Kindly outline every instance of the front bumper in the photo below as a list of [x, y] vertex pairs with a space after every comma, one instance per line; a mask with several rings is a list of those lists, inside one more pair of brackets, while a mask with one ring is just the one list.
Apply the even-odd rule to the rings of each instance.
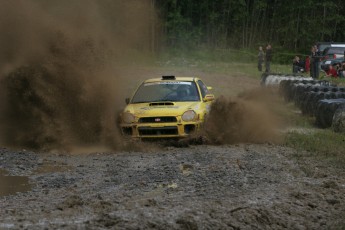
[[134, 138], [173, 138], [186, 137], [192, 134], [198, 130], [201, 126], [201, 122], [197, 122], [175, 123], [158, 123], [160, 124], [152, 123], [144, 123], [122, 124], [120, 125], [121, 129], [123, 135], [130, 136]]

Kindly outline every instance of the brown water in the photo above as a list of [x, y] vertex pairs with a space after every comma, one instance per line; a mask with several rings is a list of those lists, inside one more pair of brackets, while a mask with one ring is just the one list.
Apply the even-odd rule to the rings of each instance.
[[57, 163], [51, 162], [46, 162], [39, 167], [33, 172], [35, 175], [40, 174], [52, 173], [57, 172], [62, 172], [69, 171], [73, 169], [73, 167], [65, 165], [53, 165]]
[[0, 197], [15, 194], [19, 192], [25, 192], [30, 190], [31, 189], [31, 185], [29, 183], [28, 177], [22, 176], [9, 176], [6, 170], [0, 169]]

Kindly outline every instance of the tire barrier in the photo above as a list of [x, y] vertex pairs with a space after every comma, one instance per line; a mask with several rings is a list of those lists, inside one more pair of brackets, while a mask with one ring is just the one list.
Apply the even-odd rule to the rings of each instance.
[[[310, 91], [306, 93], [305, 98], [300, 108], [303, 114], [315, 116], [317, 106], [319, 101], [323, 99], [334, 99], [345, 98], [345, 93], [343, 92], [337, 91], [320, 91], [316, 92], [312, 91]], [[328, 89], [326, 88], [324, 88], [324, 90]], [[334, 90], [336, 89], [331, 89]]]
[[[335, 113], [339, 107], [345, 104], [345, 98], [339, 98], [335, 99], [324, 99], [319, 101], [317, 107], [315, 114], [316, 121], [316, 125], [322, 128], [327, 128], [332, 126], [333, 118], [335, 114]], [[337, 95], [333, 92], [329, 94], [333, 97]]]
[[336, 110], [333, 117], [332, 122], [332, 128], [334, 132], [338, 132], [345, 133], [345, 103], [343, 104], [341, 104]]
[[311, 94], [308, 102], [306, 102], [306, 107], [305, 111], [307, 115], [311, 115], [315, 116], [317, 107], [319, 101], [324, 99], [328, 99], [332, 98], [332, 96], [330, 92], [324, 91], [318, 91], [320, 92], [313, 93]]
[[264, 86], [279, 86], [281, 81], [286, 80], [313, 80], [313, 78], [309, 77], [305, 77], [301, 75], [289, 74], [285, 74], [263, 73], [261, 77], [261, 85]]
[[303, 108], [303, 104], [306, 100], [307, 96], [310, 92], [317, 92], [319, 91], [319, 87], [318, 85], [308, 84], [303, 84], [305, 85], [300, 85], [296, 86], [296, 88], [294, 92], [293, 100], [296, 106], [301, 109]]
[[[320, 88], [316, 88], [306, 92], [304, 95], [304, 101], [302, 97], [299, 108], [301, 109], [302, 114], [308, 115], [312, 115], [313, 113], [312, 107], [312, 103], [313, 99], [317, 96], [315, 95], [325, 95], [324, 94], [322, 91], [321, 94], [320, 94], [319, 89]], [[321, 99], [323, 99], [322, 97]]]
[[327, 128], [331, 127], [336, 132], [345, 132], [345, 87], [340, 87], [327, 80], [317, 80], [299, 75], [277, 74], [263, 74], [261, 78], [261, 85], [265, 87], [275, 86], [279, 86], [279, 94], [283, 97], [285, 102], [293, 102], [301, 111], [303, 115], [314, 116], [316, 125], [322, 128]]
[[316, 125], [323, 128], [327, 128], [332, 126], [333, 130], [339, 132], [343, 132], [345, 129], [345, 106], [341, 106], [345, 103], [345, 87], [339, 87], [326, 80], [315, 80], [311, 78], [293, 74], [270, 74], [264, 73], [261, 77], [261, 85], [267, 87], [274, 87], [279, 86], [279, 94], [283, 97], [286, 102], [293, 102], [301, 111], [303, 115], [314, 116], [316, 120]]
[[283, 97], [286, 102], [288, 102], [295, 101], [297, 105], [298, 104], [297, 100], [299, 100], [296, 98], [303, 98], [301, 94], [302, 94], [310, 88], [311, 89], [315, 91], [318, 91], [318, 89], [311, 88], [312, 86], [315, 87], [327, 87], [331, 86], [330, 82], [326, 81], [312, 80], [282, 80], [279, 87], [279, 92]]

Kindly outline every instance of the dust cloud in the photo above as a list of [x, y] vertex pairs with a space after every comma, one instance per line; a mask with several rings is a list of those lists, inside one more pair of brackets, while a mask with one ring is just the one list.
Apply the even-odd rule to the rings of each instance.
[[214, 144], [226, 144], [249, 143], [279, 143], [282, 139], [279, 130], [282, 126], [282, 122], [274, 112], [271, 106], [275, 103], [273, 95], [263, 89], [255, 89], [253, 90], [249, 90], [234, 98], [228, 98], [221, 96], [212, 104], [210, 112], [204, 126], [203, 134], [209, 143]]
[[101, 1], [83, 0], [61, 0], [57, 1], [35, 0], [12, 0], [10, 1], [0, 1], [0, 82], [0, 140], [2, 145], [13, 147], [45, 150], [58, 149], [71, 149], [75, 146], [87, 144], [101, 145], [113, 149], [119, 148], [121, 142], [116, 125], [116, 115], [121, 106], [118, 100], [124, 88], [121, 84], [121, 79], [117, 71], [119, 66], [131, 61], [136, 52], [146, 52], [149, 48], [149, 23], [151, 19], [149, 1], [105, 0]]
[[[80, 152], [110, 149], [142, 148], [155, 149], [150, 145], [123, 145], [116, 123], [116, 115], [123, 106], [124, 87], [121, 83], [122, 66], [134, 62], [138, 53], [145, 55], [150, 49], [151, 27], [153, 13], [149, 1], [125, 0], [61, 0], [57, 1], [35, 0], [13, 0], [9, 1], [0, 1], [0, 124], [0, 141], [3, 146], [44, 150], [63, 150]], [[264, 106], [246, 95], [245, 97], [233, 99], [221, 97], [215, 101], [205, 127], [206, 134], [211, 143], [266, 142], [273, 142], [278, 139], [275, 130], [277, 122]]]

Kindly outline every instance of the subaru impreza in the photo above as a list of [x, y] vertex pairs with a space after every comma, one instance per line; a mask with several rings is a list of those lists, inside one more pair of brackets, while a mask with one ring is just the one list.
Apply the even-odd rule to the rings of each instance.
[[185, 77], [163, 76], [160, 78], [149, 79], [141, 83], [131, 98], [126, 98], [126, 106], [120, 115], [120, 126], [122, 134], [134, 138], [181, 138], [186, 137], [200, 130], [210, 109], [211, 104], [215, 99], [214, 95], [210, 93], [211, 87], [207, 87], [201, 79], [197, 77]]

